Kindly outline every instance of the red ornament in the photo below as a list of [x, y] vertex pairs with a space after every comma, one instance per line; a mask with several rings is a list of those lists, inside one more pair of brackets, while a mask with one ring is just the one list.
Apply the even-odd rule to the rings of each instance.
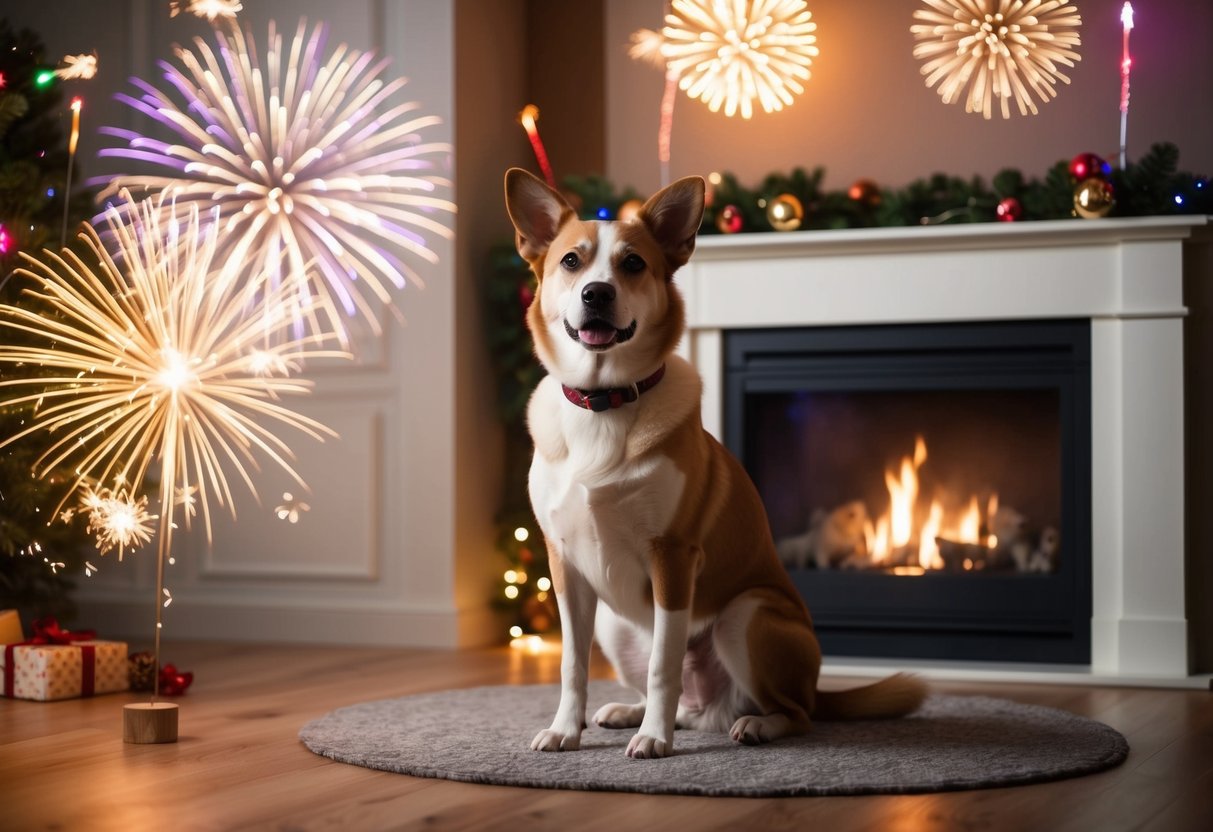
[[1001, 200], [996, 207], [996, 215], [998, 220], [1004, 222], [1011, 222], [1018, 221], [1022, 216], [1022, 206], [1018, 199], [1012, 197], [1008, 197]]
[[159, 685], [159, 693], [164, 696], [179, 696], [185, 693], [192, 683], [194, 675], [192, 672], [179, 672], [174, 664], [165, 664], [160, 672]]
[[1105, 178], [1111, 174], [1111, 165], [1098, 155], [1090, 152], [1085, 152], [1074, 156], [1069, 165], [1069, 171], [1072, 178], [1076, 181], [1082, 181], [1093, 177]]
[[523, 310], [528, 309], [534, 299], [535, 293], [533, 287], [529, 280], [519, 285], [519, 300]]
[[716, 219], [716, 225], [719, 231], [726, 234], [739, 233], [743, 227], [743, 219], [739, 209], [734, 205], [730, 204], [723, 207], [718, 215]]
[[847, 192], [849, 198], [868, 210], [873, 210], [880, 206], [882, 197], [879, 187], [875, 182], [869, 179], [859, 179], [852, 184]]

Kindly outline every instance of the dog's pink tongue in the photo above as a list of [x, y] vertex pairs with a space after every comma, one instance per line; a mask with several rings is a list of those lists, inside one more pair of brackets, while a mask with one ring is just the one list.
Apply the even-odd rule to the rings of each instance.
[[615, 330], [604, 327], [597, 327], [593, 328], [583, 328], [578, 331], [578, 337], [584, 343], [593, 346], [600, 346], [609, 344], [614, 340], [617, 334]]

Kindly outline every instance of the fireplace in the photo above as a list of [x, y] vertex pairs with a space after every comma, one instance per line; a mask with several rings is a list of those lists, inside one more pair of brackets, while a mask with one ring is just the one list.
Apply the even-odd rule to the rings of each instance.
[[725, 335], [725, 442], [749, 470], [765, 503], [781, 559], [810, 607], [824, 650], [830, 655], [1084, 663], [1090, 661], [1090, 328], [1087, 320], [734, 330]]
[[[832, 606], [842, 614], [832, 583], [871, 578], [899, 593], [925, 592], [935, 584], [958, 583], [961, 597], [999, 584], [1064, 587], [1070, 612], [1040, 611], [1049, 638], [1070, 642], [1071, 660], [1039, 644], [1014, 654], [997, 637], [972, 650], [959, 632], [945, 638], [936, 629], [922, 634], [934, 655], [968, 656], [967, 671], [995, 678], [1076, 678], [1202, 683], [1192, 671], [1213, 668], [1213, 559], [1206, 557], [1213, 540], [1199, 508], [1213, 491], [1213, 402], [1206, 377], [1213, 348], [1213, 228], [1204, 216], [729, 235], [699, 239], [695, 255], [677, 278], [687, 300], [688, 334], [679, 348], [704, 377], [704, 427], [746, 457], [752, 453], [733, 435], [739, 420], [776, 418], [759, 410], [738, 413], [726, 408], [726, 380], [737, 340], [748, 334], [780, 336], [789, 332], [841, 335], [866, 344], [875, 332], [938, 326], [951, 333], [997, 326], [1077, 326], [1090, 361], [1086, 382], [1077, 374], [1068, 394], [1060, 382], [1042, 384], [1039, 365], [1031, 383], [986, 385], [951, 378], [941, 391], [915, 367], [912, 406], [930, 412], [933, 392], [950, 392], [943, 412], [967, 406], [988, 412], [1058, 412], [1055, 444], [1059, 482], [1040, 486], [1040, 503], [1015, 495], [1016, 483], [960, 483], [989, 515], [988, 489], [1023, 516], [1035, 553], [1046, 526], [1058, 530], [1058, 555], [1051, 570], [1021, 573], [985, 566], [964, 568], [965, 552], [951, 553], [959, 568], [914, 575], [864, 574], [859, 562], [822, 571], [798, 566], [801, 587], [809, 577], [825, 582], [812, 603], [819, 618]], [[913, 460], [919, 433], [927, 446], [918, 473], [932, 492], [952, 452], [937, 428], [909, 426], [860, 466], [875, 469], [876, 482], [821, 495], [800, 493], [787, 508], [771, 503], [780, 538], [807, 533], [815, 507], [829, 512], [863, 498], [865, 514], [880, 515], [886, 467], [899, 479], [902, 458]], [[877, 397], [898, 390], [860, 390], [864, 374], [845, 369], [832, 375], [781, 380], [770, 391], [773, 412], [801, 409], [824, 414], [888, 409]], [[870, 658], [843, 661], [845, 668], [885, 672], [912, 650], [869, 639], [862, 649]], [[1087, 422], [1068, 435], [1066, 408], [1078, 412], [1084, 390], [1090, 407]], [[865, 638], [855, 623], [838, 618], [833, 644]], [[1002, 602], [1008, 609], [1035, 614], [1041, 595]], [[915, 666], [950, 674], [955, 663], [925, 658]], [[1046, 506], [1045, 491], [1058, 488], [1060, 509]], [[988, 516], [979, 521], [978, 542], [992, 534]], [[1056, 636], [1062, 616], [1072, 619], [1072, 634]], [[903, 358], [925, 352], [900, 345], [892, 351]], [[1031, 670], [1047, 657], [1053, 670]], [[827, 668], [841, 655], [827, 649]], [[817, 453], [811, 446], [784, 455]], [[950, 499], [966, 504], [967, 492]]]

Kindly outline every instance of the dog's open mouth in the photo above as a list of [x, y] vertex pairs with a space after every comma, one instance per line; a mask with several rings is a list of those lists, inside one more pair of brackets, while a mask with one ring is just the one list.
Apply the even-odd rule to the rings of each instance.
[[599, 319], [591, 319], [582, 324], [581, 329], [574, 329], [565, 319], [564, 323], [567, 334], [586, 348], [592, 350], [605, 350], [616, 344], [623, 343], [632, 338], [637, 328], [637, 322], [633, 321], [627, 328], [618, 329], [605, 320]]

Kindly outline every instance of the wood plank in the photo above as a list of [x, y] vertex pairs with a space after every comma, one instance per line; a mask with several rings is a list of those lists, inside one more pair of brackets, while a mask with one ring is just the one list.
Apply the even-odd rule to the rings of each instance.
[[[181, 700], [181, 740], [174, 745], [134, 746], [121, 742], [121, 705], [145, 698], [135, 693], [53, 703], [0, 701], [0, 829], [152, 829], [172, 823], [187, 829], [370, 829], [427, 826], [439, 829], [542, 828], [615, 831], [654, 825], [690, 829], [829, 829], [834, 832], [961, 828], [977, 830], [1207, 830], [1213, 817], [1213, 694], [1193, 691], [958, 682], [933, 684], [943, 694], [999, 696], [1098, 718], [1125, 734], [1133, 748], [1126, 765], [1098, 775], [1033, 786], [926, 795], [779, 799], [709, 798], [496, 787], [408, 777], [339, 764], [308, 752], [296, 738], [301, 725], [339, 706], [421, 692], [482, 685], [551, 683], [559, 679], [558, 655], [534, 656], [506, 649], [449, 652], [390, 649], [203, 644], [170, 645], [165, 656], [197, 674], [194, 687]], [[596, 656], [593, 676], [605, 678], [609, 668]], [[863, 680], [829, 679], [837, 689]]]

